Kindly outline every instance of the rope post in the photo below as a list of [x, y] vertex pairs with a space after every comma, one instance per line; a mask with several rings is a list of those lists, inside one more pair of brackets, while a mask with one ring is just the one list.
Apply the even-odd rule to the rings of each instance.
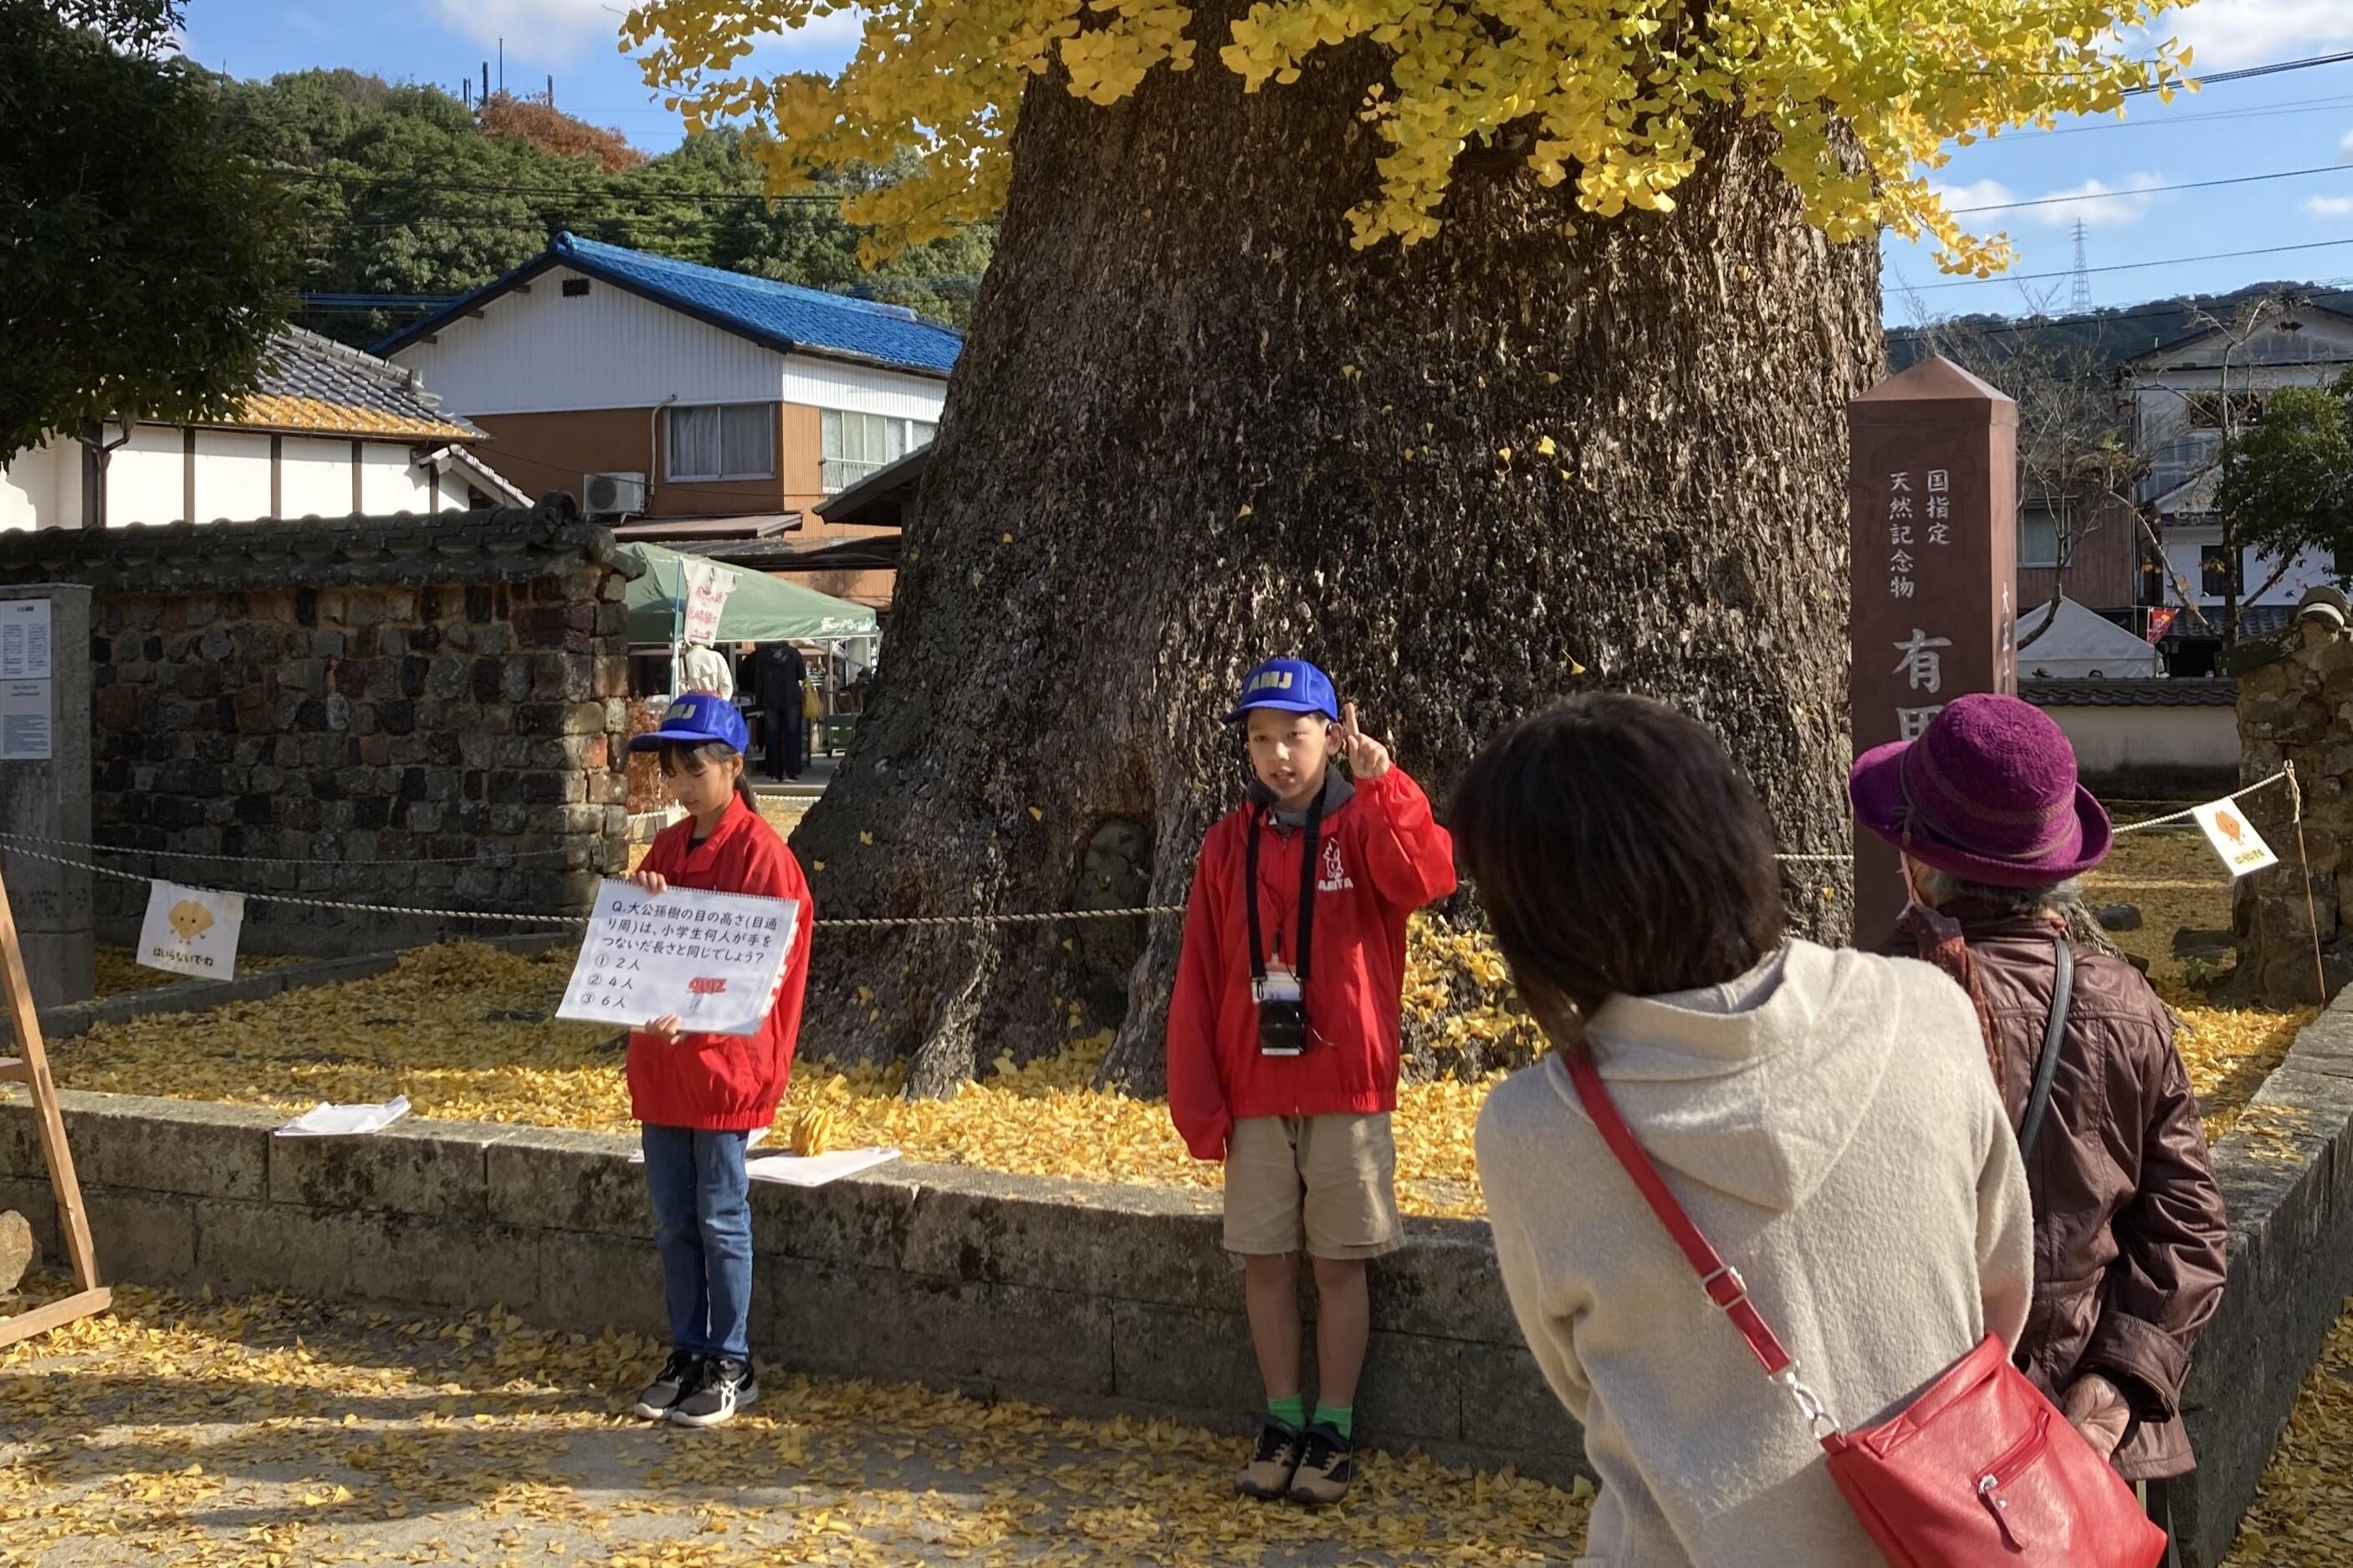
[[2316, 968], [2316, 994], [2318, 1005], [2326, 1008], [2329, 1001], [2322, 948], [2317, 931], [2316, 903], [2314, 898], [2305, 830], [2300, 783], [2292, 759], [2285, 763], [2285, 773], [2290, 794], [2292, 814], [2296, 833], [2300, 869], [2307, 907], [2307, 919]]

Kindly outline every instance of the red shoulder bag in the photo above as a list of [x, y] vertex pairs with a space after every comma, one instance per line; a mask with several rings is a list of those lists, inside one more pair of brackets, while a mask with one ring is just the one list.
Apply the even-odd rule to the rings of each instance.
[[1694, 1269], [1708, 1297], [1738, 1329], [1770, 1379], [1791, 1396], [1822, 1447], [1831, 1479], [1892, 1568], [2155, 1568], [2167, 1551], [2166, 1534], [2144, 1514], [2128, 1485], [2092, 1450], [2061, 1412], [2013, 1365], [2000, 1337], [1993, 1333], [1915, 1394], [1901, 1414], [1873, 1428], [1841, 1432], [1748, 1298], [1739, 1274], [1724, 1261], [1682, 1207], [1627, 1125], [1591, 1061], [1572, 1058], [1567, 1070], [1587, 1113]]

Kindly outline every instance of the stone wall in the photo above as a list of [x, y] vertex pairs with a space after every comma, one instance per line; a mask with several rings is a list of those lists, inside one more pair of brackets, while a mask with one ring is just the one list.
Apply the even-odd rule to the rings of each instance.
[[[92, 585], [93, 840], [155, 854], [99, 856], [104, 866], [239, 890], [440, 909], [539, 913], [586, 910], [602, 867], [626, 864], [624, 782], [617, 765], [628, 731], [623, 588], [630, 573], [606, 530], [581, 522], [567, 496], [534, 507], [397, 518], [0, 534], [0, 583], [69, 580]], [[256, 902], [248, 907], [245, 942], [251, 951], [338, 951], [484, 925]], [[102, 877], [94, 890], [101, 935], [124, 940], [145, 908], [144, 883]]]
[[[810, 1193], [755, 1183], [755, 1352], [782, 1365], [847, 1377], [923, 1382], [978, 1395], [1029, 1398], [1082, 1414], [1137, 1413], [1240, 1431], [1259, 1402], [1237, 1272], [1220, 1250], [1216, 1196], [1192, 1191], [1024, 1177], [903, 1162]], [[142, 1097], [66, 1094], [65, 1110], [103, 1268], [110, 1279], [376, 1298], [462, 1311], [500, 1304], [553, 1328], [660, 1331], [659, 1294], [641, 1176], [625, 1136], [412, 1119], [365, 1140], [272, 1140], [277, 1113]], [[2200, 1468], [2174, 1496], [2188, 1568], [2220, 1568], [2324, 1337], [2353, 1293], [2353, 995], [2312, 1024], [2212, 1153], [2231, 1215], [2229, 1282], [2221, 1310], [2202, 1338], [2183, 1400]], [[1483, 1223], [1412, 1219], [1406, 1248], [1373, 1266], [1373, 1351], [1357, 1405], [1371, 1445], [1565, 1479], [1584, 1466], [1581, 1443], [1516, 1336]], [[355, 978], [391, 962], [384, 956], [269, 972], [227, 988], [188, 984], [45, 1014], [59, 1076], [71, 1081], [72, 1036], [101, 1018], [209, 1005], [288, 986]], [[55, 1225], [28, 1106], [0, 1093], [0, 1205], [27, 1214], [55, 1257]]]
[[2277, 1005], [2311, 1005], [2318, 1000], [2313, 935], [2316, 931], [2329, 994], [2353, 981], [2353, 874], [2346, 860], [2353, 843], [2353, 635], [2310, 619], [2275, 637], [2243, 645], [2232, 655], [2239, 679], [2237, 710], [2242, 788], [2295, 765], [2306, 818], [2300, 849], [2291, 790], [2280, 784], [2246, 796], [2238, 805], [2278, 856], [2282, 865], [2242, 878], [2234, 889], [2233, 922], [2239, 965], [2232, 988], [2238, 999]]

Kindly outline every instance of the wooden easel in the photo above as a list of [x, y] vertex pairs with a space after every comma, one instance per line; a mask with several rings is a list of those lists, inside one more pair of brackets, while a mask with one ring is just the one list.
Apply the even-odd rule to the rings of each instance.
[[60, 1225], [77, 1289], [75, 1293], [30, 1311], [0, 1320], [1, 1347], [107, 1310], [111, 1303], [111, 1289], [100, 1283], [91, 1236], [44, 1047], [22, 949], [4, 881], [0, 879], [0, 977], [21, 1058], [0, 1057], [0, 1082], [20, 1082], [29, 1087], [45, 1162], [51, 1178]]

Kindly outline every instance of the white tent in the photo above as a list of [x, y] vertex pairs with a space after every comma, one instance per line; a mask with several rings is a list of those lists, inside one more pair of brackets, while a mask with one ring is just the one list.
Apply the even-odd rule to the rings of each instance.
[[2071, 599], [2063, 597], [2058, 601], [2055, 623], [2039, 637], [2034, 635], [2051, 615], [2049, 604], [2038, 605], [2020, 617], [2018, 670], [2022, 679], [2152, 679], [2162, 673], [2156, 647]]

